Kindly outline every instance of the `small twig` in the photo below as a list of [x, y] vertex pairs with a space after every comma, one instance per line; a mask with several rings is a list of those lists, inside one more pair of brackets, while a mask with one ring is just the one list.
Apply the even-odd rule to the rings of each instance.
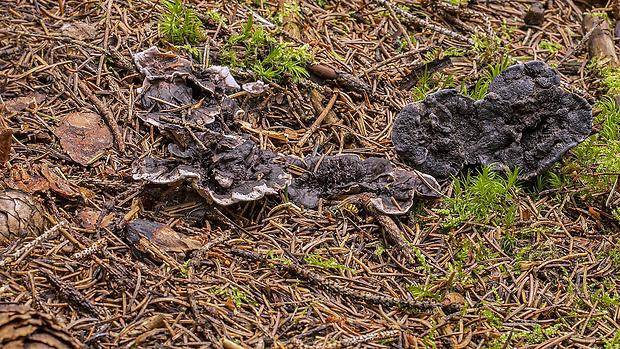
[[124, 152], [125, 148], [125, 145], [122, 138], [122, 135], [111, 111], [98, 97], [93, 94], [91, 90], [82, 80], [78, 80], [79, 88], [95, 106], [106, 122], [109, 126], [112, 131], [115, 141], [118, 147], [120, 152]]
[[299, 141], [297, 145], [298, 148], [302, 148], [311, 135], [318, 129], [325, 118], [331, 110], [335, 103], [339, 95], [339, 91], [335, 90], [333, 95], [328, 104], [315, 121]]
[[24, 257], [21, 255], [31, 250], [31, 248], [43, 241], [45, 241], [55, 236], [59, 230], [67, 224], [66, 221], [62, 221], [22, 247], [22, 248], [7, 256], [0, 262], [0, 267], [3, 267], [9, 263], [13, 260]]
[[322, 344], [318, 345], [304, 345], [299, 338], [295, 338], [291, 339], [291, 342], [295, 347], [303, 349], [313, 349], [317, 348], [328, 349], [339, 349], [365, 343], [372, 341], [384, 339], [398, 336], [401, 332], [398, 330], [388, 330], [386, 331], [376, 332], [353, 337], [340, 340], [336, 342], [325, 345]]
[[388, 9], [393, 20], [394, 21], [404, 37], [408, 45], [408, 47], [411, 51], [414, 48], [413, 43], [412, 43], [407, 30], [403, 25], [400, 20], [396, 14], [394, 10], [394, 7], [388, 5]]
[[192, 257], [191, 265], [198, 267], [206, 254], [210, 250], [215, 246], [227, 240], [231, 237], [231, 233], [232, 232], [228, 231], [215, 238], [204, 245], [197, 251], [193, 252]]
[[423, 19], [417, 17], [392, 4], [389, 0], [374, 0], [374, 2], [382, 6], [388, 7], [393, 9], [396, 13], [404, 17], [408, 21], [416, 25], [445, 35], [460, 41], [466, 42], [471, 45], [475, 45], [474, 44], [473, 40], [455, 32], [437, 25], [431, 23]]
[[361, 75], [367, 74], [383, 66], [388, 64], [413, 55], [428, 51], [436, 47], [430, 44], [429, 46], [422, 48], [405, 52], [394, 56], [388, 59], [382, 61], [372, 66], [364, 71]]
[[281, 270], [292, 274], [329, 292], [356, 300], [365, 302], [369, 304], [382, 305], [387, 307], [398, 306], [410, 309], [431, 310], [440, 307], [445, 308], [444, 312], [451, 313], [452, 307], [447, 307], [439, 303], [432, 301], [415, 301], [398, 298], [386, 295], [379, 295], [364, 291], [355, 290], [339, 284], [320, 275], [312, 272], [298, 265], [283, 263], [279, 261], [270, 259], [260, 253], [256, 252], [247, 251], [231, 247], [230, 252], [235, 255], [251, 260], [267, 264], [278, 270]]
[[87, 248], [80, 251], [72, 255], [71, 259], [74, 260], [79, 260], [85, 257], [86, 257], [90, 256], [103, 248], [105, 248], [106, 243], [106, 239], [101, 239], [92, 244]]
[[558, 66], [559, 67], [560, 66], [569, 58], [575, 53], [581, 50], [589, 41], [596, 30], [602, 22], [603, 21], [603, 17], [602, 17], [598, 19], [597, 20], [593, 26], [583, 37], [577, 44], [574, 48], [573, 48], [559, 61]]
[[94, 316], [100, 316], [101, 312], [99, 310], [86, 296], [76, 289], [71, 285], [63, 281], [44, 268], [40, 268], [41, 273], [46, 277], [52, 286], [56, 288], [56, 290], [70, 301], [73, 305], [82, 309], [86, 311], [90, 314]]
[[193, 123], [184, 122], [180, 120], [164, 116], [159, 116], [159, 120], [173, 124], [182, 126], [186, 128], [191, 128], [197, 130], [197, 131], [206, 132], [211, 131], [207, 128]]

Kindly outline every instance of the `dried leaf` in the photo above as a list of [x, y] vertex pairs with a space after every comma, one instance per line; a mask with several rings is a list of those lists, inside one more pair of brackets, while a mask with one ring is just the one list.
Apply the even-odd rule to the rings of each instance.
[[[95, 229], [97, 225], [97, 221], [100, 215], [100, 211], [96, 211], [91, 209], [85, 209], [77, 213], [76, 217], [83, 228], [88, 229]], [[116, 216], [112, 213], [103, 217], [101, 222], [101, 226], [104, 227], [111, 225], [114, 221], [115, 217]]]
[[82, 165], [87, 166], [92, 159], [104, 150], [113, 146], [113, 137], [110, 131], [103, 122], [98, 114], [76, 112], [64, 116], [60, 121], [60, 125], [56, 128], [55, 133], [59, 139], [62, 147], [71, 158]]
[[5, 182], [8, 187], [15, 190], [19, 190], [27, 192], [31, 194], [43, 192], [49, 190], [49, 183], [44, 177], [38, 176], [32, 176], [22, 167], [18, 164], [13, 164], [11, 168], [9, 177], [5, 178]]
[[20, 97], [10, 100], [6, 101], [4, 104], [8, 111], [15, 112], [19, 112], [23, 111], [29, 107], [34, 107], [35, 104], [41, 104], [45, 100], [46, 96], [43, 94], [35, 92], [26, 96]]
[[139, 246], [141, 238], [145, 238], [162, 250], [166, 252], [186, 252], [198, 249], [203, 245], [200, 242], [174, 230], [167, 225], [155, 222], [143, 220], [135, 220], [127, 225], [127, 239], [132, 245], [142, 252], [145, 251]]
[[50, 185], [50, 189], [64, 197], [71, 200], [78, 200], [82, 197], [80, 188], [76, 185], [64, 179], [58, 175], [54, 171], [50, 171], [47, 163], [43, 163], [40, 168], [42, 175], [49, 181]]

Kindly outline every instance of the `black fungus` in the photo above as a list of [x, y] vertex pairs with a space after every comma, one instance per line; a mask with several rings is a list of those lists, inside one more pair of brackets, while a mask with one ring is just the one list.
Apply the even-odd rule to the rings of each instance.
[[539, 61], [510, 66], [489, 84], [487, 95], [481, 100], [476, 101], [453, 90], [443, 90], [427, 96], [425, 100], [406, 106], [396, 118], [392, 132], [392, 141], [399, 156], [410, 165], [443, 181], [456, 174], [466, 166], [490, 166], [496, 169], [519, 169], [519, 179], [530, 179], [545, 172], [570, 149], [586, 139], [592, 131], [592, 109], [586, 100], [575, 94], [563, 90], [560, 85], [560, 77], [556, 70]]

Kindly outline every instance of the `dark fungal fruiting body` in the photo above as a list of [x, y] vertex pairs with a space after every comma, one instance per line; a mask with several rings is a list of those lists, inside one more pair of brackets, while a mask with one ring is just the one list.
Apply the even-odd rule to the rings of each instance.
[[474, 99], [460, 94], [454, 89], [440, 91], [426, 97], [423, 101], [406, 105], [394, 122], [392, 134], [392, 141], [397, 152], [404, 159], [413, 167], [423, 172], [429, 173], [440, 180], [444, 180], [459, 172], [467, 162], [467, 158], [469, 144], [465, 142], [474, 131], [467, 120], [475, 117]]
[[414, 171], [409, 171], [394, 167], [388, 160], [380, 158], [370, 158], [363, 160], [356, 155], [339, 155], [341, 156], [308, 157], [303, 160], [290, 156], [286, 157], [289, 164], [305, 170], [301, 175], [293, 177], [291, 184], [288, 188], [288, 193], [291, 200], [298, 204], [308, 208], [317, 209], [320, 197], [330, 197], [340, 195], [350, 195], [362, 193], [371, 193], [375, 196], [371, 201], [375, 208], [385, 214], [401, 214], [407, 212], [413, 203], [413, 197], [416, 196], [427, 199], [432, 199], [440, 197], [439, 186], [433, 177]]
[[[134, 162], [132, 172], [134, 180], [144, 180], [157, 184], [168, 184], [187, 180], [204, 197], [217, 204], [226, 206], [241, 202], [257, 200], [269, 194], [275, 194], [287, 188], [292, 201], [307, 208], [317, 208], [319, 199], [339, 195], [347, 195], [367, 192], [375, 195], [372, 202], [379, 211], [390, 214], [403, 214], [412, 206], [414, 194], [424, 198], [436, 198], [440, 196], [439, 186], [434, 178], [416, 171], [408, 171], [394, 167], [388, 160], [376, 158], [362, 159], [355, 155], [309, 157], [302, 160], [294, 156], [287, 156], [262, 149], [246, 135], [235, 134], [236, 118], [242, 114], [235, 101], [225, 95], [228, 91], [240, 88], [225, 67], [212, 67], [203, 71], [195, 71], [187, 60], [173, 54], [159, 52], [155, 47], [133, 56], [145, 78], [141, 91], [141, 105], [149, 111], [139, 116], [146, 122], [158, 127], [160, 131], [175, 143], [168, 143], [168, 150], [174, 159], [143, 158]], [[264, 89], [259, 83], [258, 90]]]
[[165, 184], [186, 180], [203, 196], [213, 202], [225, 206], [240, 202], [257, 200], [268, 194], [274, 194], [286, 188], [291, 201], [307, 208], [316, 209], [320, 199], [340, 195], [351, 195], [365, 192], [374, 194], [373, 205], [380, 211], [387, 214], [404, 214], [412, 206], [414, 196], [429, 199], [438, 198], [440, 194], [438, 185], [434, 178], [417, 171], [409, 171], [395, 167], [387, 160], [379, 158], [370, 158], [363, 160], [356, 155], [350, 155], [300, 158], [293, 156], [282, 156], [267, 150], [260, 150], [252, 140], [246, 140], [234, 148], [218, 154], [210, 158], [203, 158], [199, 161], [185, 160], [183, 164], [174, 161], [145, 158], [134, 163], [133, 175], [135, 179], [144, 179], [152, 183]]
[[427, 96], [424, 101], [411, 104], [405, 107], [395, 120], [392, 133], [393, 144], [400, 157], [413, 167], [434, 176], [441, 181], [455, 175], [466, 166], [491, 166], [497, 169], [519, 169], [520, 179], [530, 179], [545, 172], [570, 149], [588, 137], [592, 127], [592, 109], [586, 100], [575, 94], [563, 90], [560, 86], [560, 75], [541, 61], [534, 61], [509, 67], [494, 79], [489, 86], [487, 95], [481, 100], [476, 101], [453, 90], [444, 90]]

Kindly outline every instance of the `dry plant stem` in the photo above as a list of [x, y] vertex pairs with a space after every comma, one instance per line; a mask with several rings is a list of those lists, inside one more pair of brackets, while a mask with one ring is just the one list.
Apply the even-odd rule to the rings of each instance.
[[360, 194], [350, 200], [359, 202], [359, 204], [379, 222], [385, 232], [393, 242], [400, 252], [403, 253], [410, 263], [414, 264], [416, 260], [416, 256], [408, 242], [404, 239], [404, 235], [400, 228], [396, 224], [392, 218], [376, 209], [371, 202], [372, 196], [367, 194]]
[[125, 145], [123, 140], [122, 135], [111, 111], [98, 97], [93, 94], [91, 90], [83, 81], [78, 79], [79, 88], [95, 106], [106, 122], [110, 128], [112, 132], [115, 141], [120, 152], [124, 153], [125, 149]]
[[10, 255], [6, 256], [0, 263], [0, 267], [4, 267], [9, 263], [19, 258], [23, 258], [23, 254], [29, 251], [36, 245], [53, 237], [57, 234], [59, 230], [67, 224], [66, 221], [62, 221], [39, 236], [15, 252]]
[[75, 253], [71, 258], [73, 260], [79, 260], [88, 256], [90, 256], [103, 248], [105, 248], [106, 240], [104, 239], [100, 239], [92, 244], [88, 248], [84, 249], [79, 252]]
[[417, 17], [392, 4], [389, 0], [374, 0], [374, 2], [382, 6], [388, 7], [393, 9], [396, 13], [402, 16], [409, 22], [421, 27], [440, 33], [457, 40], [468, 43], [470, 45], [474, 45], [473, 40], [455, 32], [437, 25], [431, 23], [423, 19]]
[[220, 236], [215, 238], [204, 245], [198, 250], [193, 253], [191, 263], [193, 266], [198, 267], [200, 263], [205, 257], [206, 253], [210, 250], [215, 246], [224, 242], [231, 237], [231, 232], [227, 231]]
[[293, 338], [291, 342], [295, 347], [303, 349], [316, 349], [320, 348], [327, 349], [337, 349], [344, 348], [373, 341], [378, 340], [394, 337], [398, 336], [401, 332], [397, 330], [387, 330], [389, 331], [384, 331], [373, 333], [357, 336], [340, 340], [334, 343], [330, 343], [326, 345], [321, 344], [315, 345], [304, 345], [301, 340], [297, 338]]
[[[314, 108], [317, 112], [322, 111], [326, 108], [321, 103], [323, 96], [316, 90], [312, 89], [310, 92], [310, 100]], [[329, 124], [333, 124], [341, 122], [340, 118], [336, 115], [332, 108], [329, 112], [323, 121]]]
[[339, 284], [320, 275], [312, 272], [300, 266], [293, 264], [287, 264], [272, 260], [260, 253], [243, 250], [231, 247], [230, 252], [235, 255], [258, 262], [265, 263], [276, 269], [290, 273], [314, 285], [334, 294], [364, 302], [368, 304], [381, 305], [386, 307], [399, 306], [410, 309], [417, 309], [422, 311], [431, 310], [443, 306], [439, 303], [430, 301], [412, 301], [389, 296], [372, 294], [368, 292], [355, 290]]
[[90, 314], [97, 317], [101, 316], [101, 312], [99, 310], [86, 296], [76, 289], [71, 285], [63, 281], [45, 269], [39, 268], [40, 272], [45, 276], [53, 287], [62, 295], [70, 301], [73, 305], [82, 309], [86, 311]]
[[558, 64], [558, 67], [562, 65], [565, 61], [577, 52], [579, 52], [590, 40], [595, 31], [603, 21], [602, 17], [596, 17], [595, 20], [589, 22], [588, 28], [585, 28], [585, 20], [584, 23], [584, 30], [586, 30], [586, 34], [583, 37], [577, 44], [574, 48], [573, 48], [562, 58]]
[[414, 48], [413, 43], [412, 43], [406, 28], [403, 25], [398, 17], [394, 11], [394, 7], [388, 5], [388, 9], [393, 20], [394, 21], [404, 37], [407, 43], [410, 50]]
[[307, 141], [312, 134], [320, 127], [323, 121], [328, 114], [331, 110], [335, 103], [339, 95], [339, 91], [335, 90], [333, 95], [328, 104], [315, 121], [298, 142], [297, 147], [301, 149]]
[[428, 51], [434, 48], [434, 46], [428, 46], [423, 48], [422, 48], [405, 52], [394, 56], [378, 63], [365, 70], [361, 75], [364, 75], [372, 72], [381, 67], [391, 63], [410, 56]]
[[155, 258], [160, 259], [170, 266], [172, 268], [176, 270], [183, 270], [183, 267], [173, 258], [166, 252], [162, 250], [156, 245], [149, 240], [145, 238], [140, 238], [140, 245], [145, 248], [146, 248], [148, 252], [154, 256]]

